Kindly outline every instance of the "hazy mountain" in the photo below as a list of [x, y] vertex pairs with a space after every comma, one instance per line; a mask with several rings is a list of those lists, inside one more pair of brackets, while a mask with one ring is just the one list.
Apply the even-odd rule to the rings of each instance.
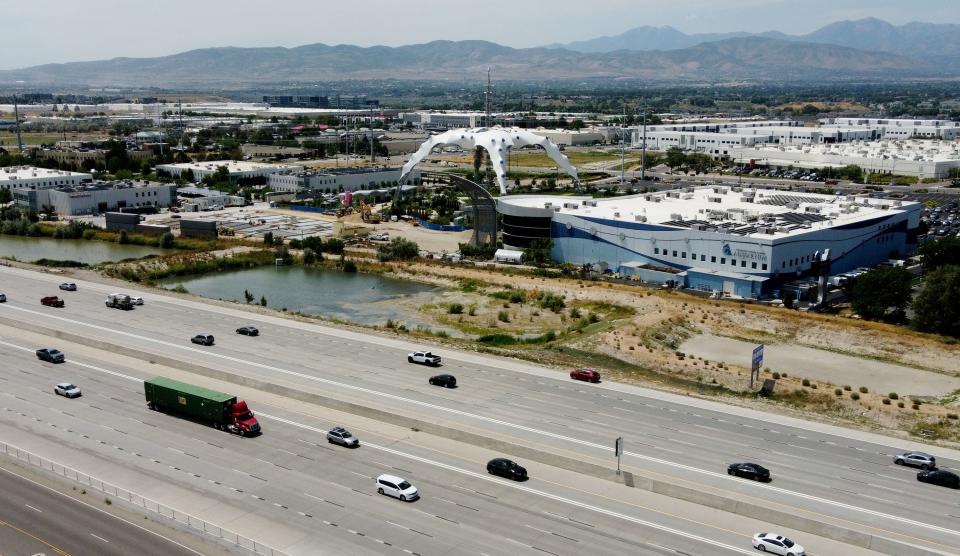
[[761, 36], [771, 38], [845, 46], [865, 50], [889, 52], [939, 62], [946, 62], [955, 68], [958, 64], [957, 59], [960, 55], [960, 25], [913, 22], [897, 26], [875, 18], [866, 18], [861, 20], [835, 22], [806, 35], [789, 35], [776, 31], [761, 33], [736, 32], [732, 33], [687, 34], [670, 27], [638, 27], [616, 36], [607, 36], [564, 44], [554, 44], [549, 47], [585, 52], [598, 53], [625, 50], [645, 51], [654, 50], [675, 50], [733, 37]]
[[656, 82], [808, 79], [843, 80], [861, 77], [888, 78], [938, 75], [939, 69], [906, 57], [830, 45], [786, 41], [759, 37], [738, 37], [671, 51], [592, 53], [543, 48], [516, 49], [482, 41], [442, 41], [398, 47], [367, 47], [315, 44], [292, 48], [207, 48], [156, 58], [116, 58], [112, 60], [45, 65], [0, 72], [0, 84], [22, 80], [27, 87], [60, 84], [104, 86], [142, 86], [214, 88], [266, 83], [331, 81], [357, 79], [441, 80], [476, 80], [490, 66], [499, 80], [562, 80], [592, 78], [638, 78]]

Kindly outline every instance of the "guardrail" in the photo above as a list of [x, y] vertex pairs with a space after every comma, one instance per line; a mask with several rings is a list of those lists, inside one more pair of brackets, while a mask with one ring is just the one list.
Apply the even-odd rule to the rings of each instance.
[[123, 501], [181, 524], [196, 532], [211, 536], [219, 540], [259, 555], [274, 556], [287, 556], [285, 553], [249, 538], [245, 537], [199, 518], [104, 481], [5, 442], [0, 442], [0, 446], [4, 455], [40, 468]]

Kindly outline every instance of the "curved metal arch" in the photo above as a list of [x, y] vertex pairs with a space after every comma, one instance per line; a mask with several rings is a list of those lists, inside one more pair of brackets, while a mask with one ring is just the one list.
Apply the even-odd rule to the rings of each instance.
[[399, 182], [402, 183], [415, 166], [427, 157], [436, 146], [447, 144], [457, 145], [466, 150], [472, 150], [480, 146], [487, 151], [494, 168], [501, 194], [506, 194], [506, 179], [505, 158], [508, 149], [534, 145], [541, 146], [554, 161], [579, 184], [579, 179], [576, 170], [570, 163], [568, 158], [546, 137], [537, 135], [525, 129], [519, 128], [504, 128], [497, 126], [490, 128], [469, 128], [453, 129], [437, 135], [430, 136], [411, 157], [403, 167]]
[[454, 174], [431, 172], [422, 172], [421, 176], [448, 183], [458, 189], [469, 197], [473, 215], [473, 234], [471, 238], [471, 244], [475, 246], [488, 245], [495, 245], [497, 237], [497, 209], [496, 201], [485, 188], [475, 182]]

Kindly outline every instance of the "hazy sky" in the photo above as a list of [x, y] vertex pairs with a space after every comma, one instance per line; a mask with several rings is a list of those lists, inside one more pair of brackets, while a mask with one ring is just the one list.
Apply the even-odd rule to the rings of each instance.
[[142, 57], [166, 55], [196, 48], [215, 46], [295, 46], [312, 43], [372, 45], [403, 45], [441, 39], [483, 39], [514, 47], [527, 47], [617, 34], [640, 25], [669, 25], [685, 32], [763, 31], [776, 30], [801, 35], [833, 21], [873, 16], [897, 24], [913, 21], [960, 24], [960, 0], [459, 0], [165, 0], [161, 1], [99, 0], [68, 1], [58, 0], [0, 0], [5, 48], [0, 49], [0, 70], [47, 63], [103, 59], [121, 56]]

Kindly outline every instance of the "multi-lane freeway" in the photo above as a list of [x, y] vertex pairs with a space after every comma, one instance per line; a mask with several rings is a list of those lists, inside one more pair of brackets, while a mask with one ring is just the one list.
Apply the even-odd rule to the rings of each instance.
[[[751, 553], [750, 535], [768, 529], [787, 532], [814, 554], [865, 554], [873, 552], [808, 531], [795, 531], [767, 522], [677, 499], [640, 487], [647, 479], [752, 504], [943, 553], [960, 553], [956, 493], [916, 482], [914, 471], [893, 465], [892, 454], [915, 445], [878, 436], [616, 384], [573, 383], [561, 372], [509, 360], [445, 350], [443, 371], [458, 376], [459, 389], [434, 388], [425, 383], [432, 370], [406, 363], [406, 353], [417, 346], [407, 341], [250, 313], [241, 309], [147, 292], [145, 305], [129, 312], [106, 309], [103, 298], [117, 287], [82, 281], [77, 292], [56, 292], [57, 276], [4, 267], [0, 272], [0, 288], [9, 298], [0, 308], [0, 362], [4, 387], [0, 393], [0, 439], [94, 474], [100, 471], [149, 496], [292, 554], [409, 552], [421, 554], [570, 554]], [[251, 404], [266, 432], [260, 437], [243, 439], [144, 409], [142, 380], [159, 374], [239, 394]], [[406, 504], [376, 495], [372, 477], [387, 472], [407, 478], [421, 490], [422, 500]], [[519, 484], [485, 475], [484, 462], [502, 454], [524, 463], [532, 479]], [[766, 485], [727, 476], [726, 463], [751, 460], [772, 469], [774, 480]], [[350, 451], [326, 444], [323, 432], [333, 425], [345, 425], [361, 437], [362, 448]], [[58, 365], [37, 361], [33, 349], [53, 346], [67, 352], [67, 363]], [[72, 400], [52, 396], [52, 384], [66, 380], [82, 386], [85, 395]], [[624, 478], [614, 476], [613, 439], [625, 437]], [[960, 467], [956, 453], [931, 449], [946, 469]], [[40, 297], [59, 293], [67, 302], [63, 309], [39, 306]], [[217, 343], [207, 348], [188, 342], [197, 333], [214, 333]], [[255, 323], [262, 332], [258, 338], [235, 335], [235, 327]]]

